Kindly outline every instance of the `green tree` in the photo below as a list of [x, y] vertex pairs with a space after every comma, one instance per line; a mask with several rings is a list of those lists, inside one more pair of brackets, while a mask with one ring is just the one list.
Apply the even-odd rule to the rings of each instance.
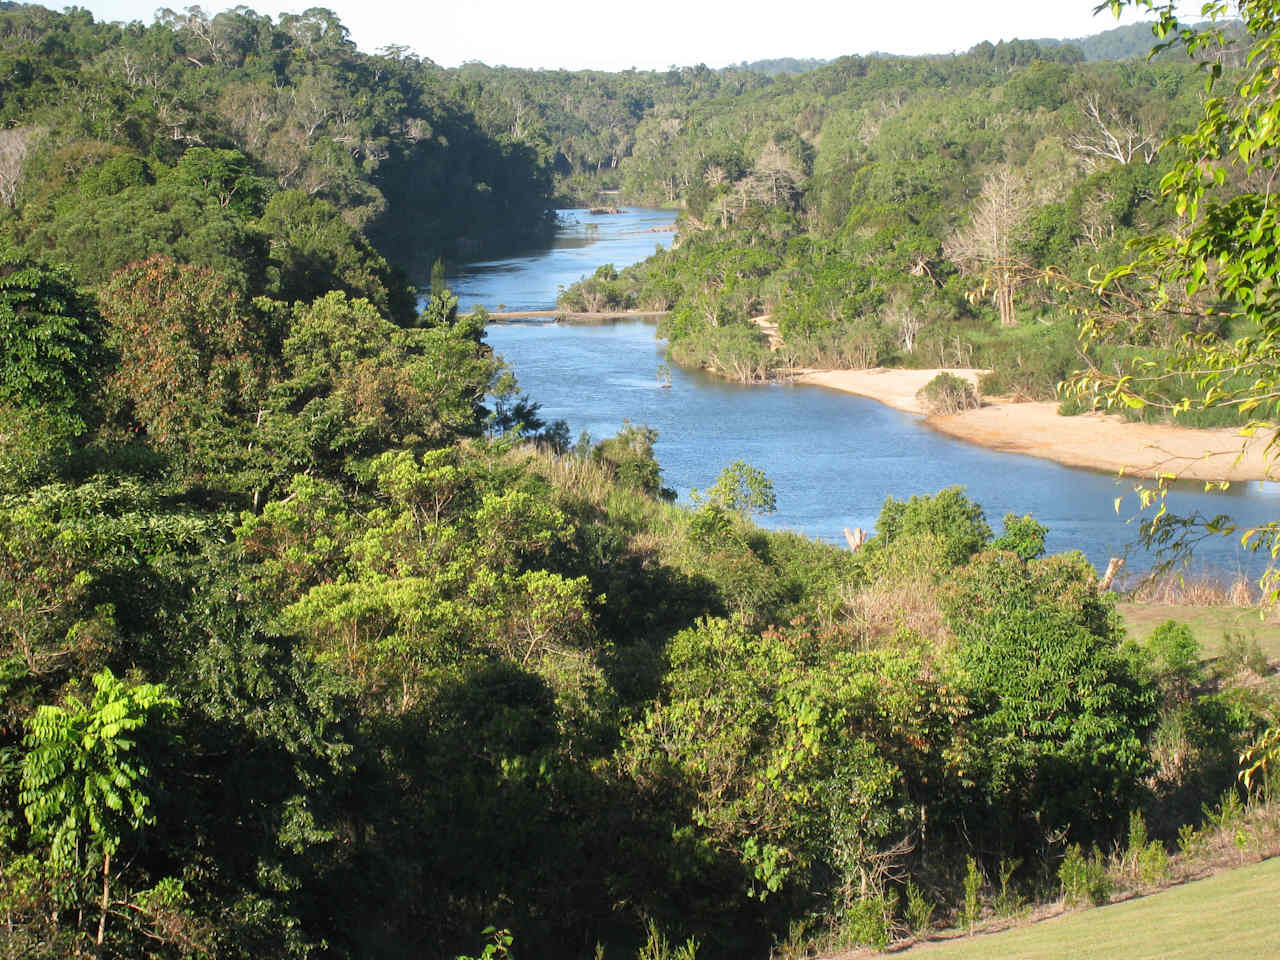
[[48, 844], [48, 864], [55, 874], [69, 878], [72, 885], [65, 894], [69, 905], [87, 906], [78, 894], [79, 881], [100, 869], [101, 889], [95, 944], [98, 957], [104, 953], [108, 919], [114, 905], [111, 898], [112, 860], [124, 842], [143, 827], [154, 823], [147, 811], [150, 804], [150, 773], [138, 739], [149, 725], [163, 723], [178, 705], [159, 684], [127, 684], [105, 669], [93, 676], [94, 694], [88, 705], [70, 696], [62, 706], [41, 706], [29, 723], [19, 798], [36, 841]]
[[[1217, 408], [1235, 409], [1251, 419], [1242, 434], [1270, 431], [1266, 452], [1273, 460], [1280, 451], [1280, 246], [1280, 221], [1269, 188], [1280, 159], [1280, 101], [1274, 81], [1280, 74], [1280, 1], [1246, 0], [1236, 5], [1210, 1], [1201, 10], [1212, 21], [1208, 28], [1189, 27], [1178, 19], [1175, 4], [1144, 0], [1111, 0], [1100, 7], [1118, 14], [1130, 6], [1156, 13], [1157, 50], [1178, 45], [1202, 59], [1209, 93], [1197, 128], [1176, 140], [1177, 159], [1160, 187], [1173, 200], [1180, 220], [1177, 231], [1149, 236], [1141, 242], [1137, 259], [1107, 274], [1099, 286], [1103, 293], [1132, 284], [1141, 292], [1140, 310], [1113, 317], [1094, 313], [1085, 320], [1082, 335], [1086, 341], [1139, 332], [1161, 313], [1189, 314], [1209, 320], [1179, 339], [1170, 354], [1157, 358], [1140, 354], [1120, 376], [1091, 368], [1075, 380], [1078, 389], [1100, 392], [1108, 405], [1163, 406], [1174, 414]], [[1234, 12], [1241, 16], [1249, 48], [1244, 74], [1226, 91], [1217, 88], [1224, 66], [1212, 53], [1224, 42], [1223, 31], [1212, 24]], [[1262, 581], [1268, 600], [1280, 600], [1280, 521], [1274, 520], [1243, 531], [1241, 542], [1272, 557]], [[1164, 505], [1145, 531], [1149, 540], [1187, 545], [1187, 532], [1198, 525], [1166, 518]], [[1273, 726], [1243, 758], [1246, 778], [1273, 762], [1279, 738]], [[1208, 523], [1207, 533], [1229, 535], [1240, 531], [1224, 516]], [[1173, 381], [1180, 394], [1161, 389], [1173, 373], [1187, 376]], [[1154, 495], [1163, 499], [1165, 479]]]
[[263, 421], [264, 439], [274, 456], [284, 458], [279, 469], [297, 470], [346, 468], [395, 447], [442, 446], [460, 436], [478, 435], [485, 412], [481, 402], [493, 382], [498, 363], [471, 335], [470, 327], [445, 325], [422, 329], [405, 329], [384, 318], [368, 299], [352, 299], [340, 291], [332, 291], [310, 304], [295, 304], [292, 321], [282, 347], [283, 375], [272, 391], [269, 415]]
[[971, 706], [976, 785], [998, 816], [1034, 819], [1042, 828], [1103, 829], [1117, 812], [1129, 810], [1149, 760], [1143, 738], [1158, 717], [1155, 686], [1136, 674], [1119, 649], [1120, 627], [1109, 596], [1098, 592], [1095, 572], [1080, 553], [1056, 555], [1028, 562], [1011, 552], [987, 551], [971, 559], [942, 598], [958, 644], [957, 659]]
[[243, 307], [236, 287], [223, 276], [206, 268], [181, 264], [169, 257], [155, 256], [117, 272], [99, 294], [102, 312], [108, 327], [108, 341], [120, 354], [119, 366], [108, 382], [109, 394], [156, 448], [170, 454], [190, 476], [213, 472], [226, 477], [245, 471], [268, 377], [265, 365], [268, 338], [255, 313]]
[[58, 416], [75, 420], [83, 429], [88, 399], [99, 383], [106, 356], [102, 344], [102, 325], [91, 303], [77, 291], [67, 272], [41, 266], [10, 249], [0, 249], [0, 404], [32, 409], [43, 409]]
[[309, 302], [333, 290], [340, 290], [355, 298], [366, 298], [385, 316], [403, 326], [411, 325], [417, 314], [412, 292], [403, 279], [359, 233], [343, 221], [340, 211], [329, 203], [307, 195], [299, 190], [288, 190], [275, 194], [267, 204], [256, 226], [270, 239], [267, 294], [287, 302]]
[[[1081, 336], [1088, 344], [1117, 340], [1144, 347], [1152, 326], [1169, 313], [1190, 319], [1191, 327], [1167, 352], [1142, 349], [1119, 375], [1093, 366], [1072, 381], [1080, 392], [1096, 392], [1107, 406], [1162, 407], [1175, 416], [1216, 408], [1231, 408], [1252, 419], [1243, 434], [1275, 430], [1280, 411], [1280, 243], [1275, 240], [1280, 221], [1266, 189], [1251, 189], [1258, 176], [1268, 176], [1280, 162], [1280, 102], [1273, 85], [1280, 66], [1280, 4], [1272, 0], [1250, 0], [1239, 7], [1250, 46], [1248, 71], [1225, 92], [1218, 85], [1224, 69], [1213, 53], [1222, 38], [1220, 30], [1192, 28], [1178, 21], [1173, 4], [1159, 4], [1152, 0], [1116, 0], [1102, 6], [1118, 13], [1129, 5], [1157, 13], [1154, 32], [1162, 41], [1157, 50], [1180, 44], [1203, 61], [1209, 92], [1198, 127], [1175, 141], [1176, 161], [1161, 183], [1162, 193], [1173, 201], [1180, 219], [1176, 230], [1148, 235], [1137, 244], [1138, 257], [1107, 274], [1098, 285], [1100, 293], [1123, 295], [1138, 308], [1121, 312], [1094, 311], [1085, 318]], [[1254, 549], [1280, 556], [1280, 520], [1243, 531], [1242, 539]], [[1146, 531], [1149, 539], [1162, 541], [1179, 528], [1162, 510]], [[1280, 598], [1280, 576], [1273, 567], [1263, 579], [1272, 599]], [[1203, 10], [1214, 19], [1229, 15], [1228, 3], [1209, 3]], [[1218, 521], [1209, 530], [1226, 535], [1238, 531], [1230, 522]], [[1266, 450], [1274, 459], [1280, 434], [1273, 433]]]

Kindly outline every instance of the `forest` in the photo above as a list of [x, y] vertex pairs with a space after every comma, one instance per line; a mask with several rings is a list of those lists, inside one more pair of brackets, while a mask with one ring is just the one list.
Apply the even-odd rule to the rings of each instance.
[[[607, 267], [564, 294], [587, 307], [662, 304], [674, 358], [754, 378], [820, 355], [852, 362], [989, 362], [1007, 391], [1041, 396], [1070, 372], [1083, 313], [1092, 356], [1186, 365], [1186, 379], [1145, 381], [1102, 362], [1080, 381], [1079, 404], [1108, 400], [1142, 414], [1193, 383], [1183, 414], [1267, 416], [1274, 336], [1275, 217], [1254, 191], [1280, 148], [1280, 124], [1253, 127], [1234, 102], [1206, 111], [1206, 74], [1262, 98], [1276, 54], [1244, 65], [1239, 44], [1274, 45], [1280, 10], [1265, 2], [1220, 45], [1157, 22], [1199, 61], [1087, 62], [1079, 46], [1012, 41], [949, 57], [849, 57], [793, 75], [700, 66], [657, 73], [534, 72], [472, 64], [447, 70], [402, 48], [360, 53], [330, 10], [280, 15], [162, 11], [152, 25], [97, 23], [87, 12], [3, 3], [0, 27], [0, 955], [49, 958], [800, 957], [965, 926], [1034, 901], [1105, 902], [1118, 874], [1139, 889], [1228, 834], [1243, 852], [1274, 842], [1277, 697], [1265, 656], [1243, 643], [1212, 661], [1183, 623], [1132, 637], [1082, 554], [1045, 555], [1046, 528], [1030, 515], [991, 519], [959, 489], [885, 502], [872, 535], [857, 552], [756, 525], [775, 505], [768, 476], [739, 460], [684, 505], [664, 485], [652, 428], [634, 424], [597, 441], [545, 420], [432, 265], [538, 241], [554, 226], [553, 206], [620, 188], [627, 199], [680, 205], [680, 245], [621, 274]], [[771, 355], [750, 319], [773, 313], [793, 354]], [[1003, 239], [983, 248], [975, 224], [1005, 204]], [[1126, 316], [1110, 309], [1127, 296], [1148, 308]], [[1210, 382], [1189, 372], [1207, 358], [1218, 365]]]
[[[636, 147], [620, 167], [627, 195], [682, 205], [680, 244], [620, 274], [608, 267], [564, 292], [562, 304], [571, 309], [669, 310], [661, 329], [677, 361], [739, 381], [786, 379], [800, 368], [984, 367], [983, 393], [1023, 399], [1056, 399], [1059, 385], [1081, 364], [1078, 330], [1082, 314], [1124, 312], [1133, 292], [1114, 288], [1101, 298], [1090, 279], [1129, 261], [1132, 241], [1171, 228], [1179, 216], [1161, 184], [1174, 161], [1160, 146], [1193, 130], [1203, 96], [1203, 72], [1193, 59], [1168, 53], [1154, 60], [1085, 62], [1079, 47], [1018, 41], [981, 45], [961, 56], [918, 58], [851, 58], [745, 93], [655, 112], [636, 129]], [[1208, 329], [1204, 310], [1164, 316], [1140, 344], [1149, 360], [1167, 357], [1180, 335]], [[1146, 407], [1125, 407], [1131, 417], [1157, 418], [1191, 384], [1180, 380], [1151, 386]], [[1129, 361], [1135, 343], [1101, 339], [1089, 345], [1089, 362], [1104, 368]], [[1190, 412], [1184, 422], [1204, 427], [1244, 422], [1232, 409]], [[1215, 62], [1237, 69], [1242, 48], [1230, 33]], [[1091, 409], [1091, 397], [1065, 397], [1064, 413]], [[757, 321], [775, 323], [783, 344], [773, 343]]]

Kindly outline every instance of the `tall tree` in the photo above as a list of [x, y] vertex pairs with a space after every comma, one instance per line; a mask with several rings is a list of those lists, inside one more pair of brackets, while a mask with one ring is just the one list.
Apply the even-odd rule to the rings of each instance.
[[1001, 165], [987, 177], [968, 224], [953, 234], [944, 247], [947, 256], [965, 271], [981, 278], [984, 290], [989, 289], [999, 312], [1002, 326], [1014, 326], [1017, 322], [1014, 304], [1014, 293], [1025, 280], [1026, 274], [1014, 253], [1014, 232], [1033, 207], [1033, 199], [1026, 180], [1009, 165]]

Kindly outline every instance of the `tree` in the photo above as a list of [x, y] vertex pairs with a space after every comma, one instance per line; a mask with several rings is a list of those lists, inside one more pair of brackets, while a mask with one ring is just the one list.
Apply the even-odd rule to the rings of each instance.
[[225, 466], [242, 457], [250, 441], [245, 435], [248, 419], [256, 415], [263, 397], [265, 337], [243, 306], [234, 285], [213, 270], [181, 264], [165, 256], [155, 256], [117, 272], [99, 294], [110, 342], [120, 353], [120, 365], [109, 381], [109, 390], [158, 448], [171, 451], [192, 470], [202, 471], [219, 461]]
[[338, 209], [325, 201], [310, 197], [297, 190], [286, 190], [275, 195], [267, 204], [257, 226], [270, 238], [270, 260], [267, 291], [270, 296], [289, 302], [310, 301], [332, 290], [340, 290], [356, 298], [365, 298], [392, 320], [404, 326], [412, 324], [417, 316], [413, 294], [403, 280], [358, 232], [344, 222]]
[[[1158, 13], [1153, 31], [1162, 41], [1156, 50], [1180, 44], [1202, 61], [1210, 94], [1197, 128], [1176, 140], [1177, 159], [1161, 184], [1162, 193], [1174, 201], [1179, 219], [1175, 230], [1148, 236], [1137, 243], [1137, 257], [1107, 274], [1096, 286], [1102, 296], [1137, 293], [1136, 308], [1112, 312], [1096, 310], [1085, 317], [1081, 337], [1088, 345], [1115, 339], [1140, 346], [1153, 318], [1172, 313], [1187, 320], [1192, 328], [1158, 356], [1144, 350], [1119, 374], [1092, 367], [1073, 379], [1076, 390], [1097, 395], [1106, 406], [1161, 407], [1175, 415], [1215, 408], [1234, 409], [1251, 420], [1241, 434], [1273, 431], [1267, 450], [1273, 458], [1280, 450], [1280, 339], [1280, 244], [1275, 240], [1280, 221], [1268, 191], [1280, 163], [1280, 99], [1273, 84], [1280, 68], [1280, 1], [1254, 0], [1239, 5], [1251, 46], [1250, 68], [1229, 92], [1217, 90], [1223, 66], [1210, 55], [1223, 38], [1216, 28], [1191, 29], [1178, 21], [1172, 4], [1158, 4], [1152, 0], [1118, 0], [1102, 6], [1118, 12], [1130, 5]], [[1241, 532], [1244, 544], [1280, 557], [1280, 520]], [[1150, 539], [1167, 536], [1177, 525], [1162, 512], [1146, 530]], [[1272, 568], [1263, 579], [1271, 600], [1280, 599], [1280, 575]], [[1216, 20], [1230, 13], [1226, 2], [1206, 5], [1205, 12]], [[1220, 522], [1209, 531], [1226, 535], [1238, 531], [1228, 522]], [[1183, 393], [1169, 393], [1169, 382]]]
[[0, 403], [28, 409], [43, 409], [58, 416], [75, 418], [82, 427], [86, 403], [96, 386], [104, 359], [101, 324], [90, 302], [79, 293], [67, 272], [43, 267], [8, 249], [0, 249]]
[[1112, 106], [1103, 104], [1097, 92], [1086, 96], [1082, 107], [1085, 117], [1084, 130], [1070, 137], [1069, 145], [1084, 157], [1085, 165], [1091, 170], [1108, 161], [1124, 165], [1135, 162], [1152, 163], [1159, 149], [1159, 141], [1140, 120]]
[[309, 304], [297, 304], [282, 350], [283, 376], [273, 389], [269, 413], [263, 420], [264, 439], [281, 468], [302, 470], [343, 468], [396, 447], [443, 446], [461, 436], [478, 435], [484, 411], [480, 403], [493, 384], [498, 362], [471, 335], [473, 331], [465, 324], [435, 326], [427, 329], [404, 329], [384, 318], [367, 299], [351, 299], [335, 290]]
[[18, 190], [23, 180], [23, 163], [37, 132], [31, 127], [0, 128], [0, 204], [11, 208], [16, 206]]
[[965, 271], [982, 277], [984, 291], [989, 288], [1000, 315], [1002, 327], [1017, 324], [1014, 308], [1014, 293], [1025, 279], [1013, 251], [1014, 231], [1032, 209], [1033, 199], [1026, 183], [1012, 167], [1002, 164], [986, 179], [968, 225], [955, 233], [947, 242], [945, 249], [947, 256]]
[[31, 720], [25, 742], [28, 752], [23, 761], [20, 799], [36, 840], [49, 843], [48, 863], [55, 873], [81, 879], [100, 866], [102, 883], [95, 943], [97, 956], [103, 955], [108, 918], [111, 911], [112, 858], [131, 834], [154, 822], [147, 812], [151, 800], [147, 790], [150, 773], [138, 748], [138, 737], [143, 728], [163, 720], [178, 704], [159, 684], [127, 684], [105, 669], [93, 676], [94, 695], [87, 705], [70, 696], [63, 706], [42, 706]]
[[[1244, 0], [1237, 5], [1250, 46], [1247, 69], [1231, 90], [1207, 98], [1197, 129], [1177, 139], [1178, 158], [1160, 186], [1174, 200], [1181, 221], [1176, 231], [1145, 238], [1134, 261], [1110, 272], [1098, 285], [1103, 294], [1135, 279], [1144, 294], [1140, 310], [1112, 317], [1095, 313], [1085, 320], [1081, 336], [1088, 342], [1139, 329], [1151, 314], [1168, 310], [1213, 318], [1234, 332], [1232, 339], [1198, 329], [1181, 337], [1170, 354], [1157, 360], [1139, 355], [1125, 372], [1114, 375], [1092, 368], [1075, 379], [1077, 389], [1100, 392], [1104, 402], [1142, 408], [1154, 401], [1144, 388], [1182, 373], [1192, 387], [1177, 399], [1159, 400], [1175, 414], [1218, 407], [1234, 409], [1251, 419], [1241, 433], [1247, 438], [1260, 430], [1272, 432], [1266, 450], [1273, 460], [1280, 451], [1280, 316], [1280, 219], [1270, 194], [1280, 163], [1280, 102], [1275, 79], [1280, 76], [1280, 0]], [[1226, 43], [1220, 28], [1188, 28], [1178, 20], [1174, 4], [1143, 0], [1112, 0], [1098, 7], [1118, 14], [1129, 5], [1156, 13], [1157, 50], [1179, 45], [1202, 61], [1211, 95], [1223, 73], [1223, 63], [1211, 54]], [[1255, 550], [1266, 550], [1272, 561], [1261, 581], [1270, 602], [1280, 601], [1280, 520], [1242, 531], [1241, 541]], [[1245, 781], [1274, 763], [1280, 736], [1274, 726], [1242, 757]], [[1146, 529], [1148, 540], [1160, 540], [1194, 525], [1165, 518], [1164, 506]], [[1231, 4], [1205, 3], [1202, 13], [1214, 22], [1231, 14]], [[1238, 533], [1226, 516], [1207, 523], [1206, 533]], [[1163, 498], [1165, 477], [1155, 495]]]

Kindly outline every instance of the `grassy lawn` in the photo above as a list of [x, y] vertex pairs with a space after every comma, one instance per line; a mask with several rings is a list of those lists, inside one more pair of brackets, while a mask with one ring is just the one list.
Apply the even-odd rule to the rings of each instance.
[[1269, 611], [1265, 620], [1260, 618], [1257, 609], [1227, 606], [1208, 606], [1175, 604], [1119, 602], [1117, 608], [1131, 636], [1140, 641], [1145, 639], [1155, 627], [1169, 619], [1177, 620], [1188, 625], [1199, 643], [1206, 657], [1216, 657], [1221, 650], [1224, 635], [1228, 632], [1256, 637], [1268, 660], [1280, 659], [1280, 622], [1275, 611]]
[[1280, 857], [1174, 888], [1158, 894], [1109, 906], [1086, 910], [1009, 931], [917, 947], [908, 951], [943, 960], [1003, 958], [1107, 958], [1115, 960], [1139, 960], [1143, 958], [1266, 958], [1280, 956]]

